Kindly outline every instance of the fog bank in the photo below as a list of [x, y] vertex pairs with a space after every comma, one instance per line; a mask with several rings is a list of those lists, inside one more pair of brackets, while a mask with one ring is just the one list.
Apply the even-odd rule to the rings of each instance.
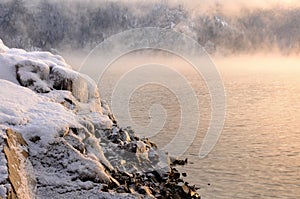
[[285, 55], [299, 54], [300, 50], [300, 12], [299, 3], [295, 1], [278, 1], [274, 2], [269, 0], [245, 2], [240, 0], [212, 1], [201, 0], [196, 3], [179, 0], [175, 1], [130, 1], [126, 0], [120, 1], [113, 0], [109, 1], [98, 0], [82, 1], [38, 0], [34, 1], [20, 0], [6, 0], [0, 2], [0, 35], [2, 39], [8, 46], [32, 49], [50, 50], [54, 52], [71, 51], [81, 51], [88, 52], [101, 42], [113, 35], [130, 29], [148, 27], [157, 27], [174, 30], [187, 35], [192, 38], [205, 48], [211, 54], [231, 55], [236, 54], [252, 54], [258, 52], [266, 52], [275, 51]]

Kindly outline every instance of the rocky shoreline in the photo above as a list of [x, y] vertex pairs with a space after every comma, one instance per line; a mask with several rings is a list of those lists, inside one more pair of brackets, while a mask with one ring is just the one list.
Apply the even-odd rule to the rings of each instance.
[[200, 198], [195, 186], [190, 185], [182, 179], [186, 174], [181, 174], [173, 165], [187, 162], [183, 160], [171, 161], [169, 157], [158, 149], [148, 138], [139, 138], [130, 127], [123, 128], [119, 127], [116, 119], [106, 103], [100, 99], [96, 84], [88, 77], [72, 70], [62, 57], [45, 52], [29, 52], [19, 49], [9, 49], [0, 41], [0, 143], [0, 198]]
[[[145, 166], [139, 165], [141, 169], [143, 167], [149, 169], [142, 172], [137, 170], [137, 168], [133, 169], [122, 169], [112, 173], [112, 176], [121, 184], [117, 186], [105, 187], [102, 191], [109, 191], [109, 187], [117, 193], [130, 193], [132, 194], [137, 193], [148, 196], [158, 198], [200, 198], [199, 194], [195, 191], [199, 188], [189, 185], [189, 183], [184, 181], [182, 177], [186, 177], [186, 173], [181, 173], [174, 167], [177, 165], [183, 165], [187, 163], [187, 159], [183, 160], [174, 159], [173, 161], [168, 158], [167, 168], [168, 172], [162, 173], [154, 169], [153, 167], [159, 160], [158, 155], [141, 160], [134, 159], [131, 157], [138, 157], [135, 155], [133, 156], [127, 156], [127, 163], [131, 161], [142, 163], [141, 162], [145, 161], [149, 164]], [[145, 138], [141, 139], [135, 135], [134, 131], [129, 127], [122, 129], [115, 128], [119, 129], [117, 134], [113, 134], [114, 128], [113, 128], [112, 132], [106, 132], [101, 138], [105, 137], [113, 143], [116, 143], [119, 149], [127, 151], [127, 152], [135, 154], [147, 149], [141, 149], [137, 143], [141, 141], [146, 148], [153, 148], [157, 149], [156, 145]], [[110, 157], [111, 153], [104, 153], [106, 157]], [[119, 169], [118, 164], [114, 164], [114, 167]], [[131, 143], [126, 143], [129, 139]], [[128, 172], [124, 170], [129, 170]]]

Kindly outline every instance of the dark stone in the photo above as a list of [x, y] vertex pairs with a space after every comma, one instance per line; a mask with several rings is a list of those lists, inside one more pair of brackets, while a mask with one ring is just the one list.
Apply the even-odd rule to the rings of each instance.
[[75, 103], [71, 100], [67, 98], [64, 98], [65, 101], [72, 105], [75, 105]]
[[184, 160], [175, 159], [171, 164], [172, 166], [181, 165], [186, 165], [188, 163], [188, 159], [187, 158]]
[[106, 192], [108, 192], [108, 185], [104, 184], [102, 184], [102, 186], [101, 191]]
[[34, 143], [38, 142], [40, 139], [40, 137], [38, 136], [33, 136], [35, 137], [31, 137], [29, 140]]
[[151, 191], [150, 190], [147, 186], [142, 186], [138, 189], [138, 193], [145, 195], [152, 195]]

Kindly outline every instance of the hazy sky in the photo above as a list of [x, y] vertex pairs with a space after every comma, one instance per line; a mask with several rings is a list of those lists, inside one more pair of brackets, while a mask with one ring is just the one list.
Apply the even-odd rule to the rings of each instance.
[[[227, 11], [237, 11], [241, 9], [241, 7], [255, 8], [263, 8], [286, 7], [291, 8], [300, 6], [300, 0], [86, 0], [85, 2], [88, 4], [95, 5], [93, 4], [101, 5], [101, 2], [122, 2], [130, 4], [131, 3], [149, 3], [153, 2], [167, 3], [175, 5], [182, 4], [189, 8], [201, 10], [210, 10], [217, 5]], [[68, 2], [81, 1], [83, 0], [51, 0], [58, 2]], [[38, 2], [44, 0], [28, 1], [26, 2]], [[5, 0], [0, 0], [3, 1]]]
[[253, 0], [249, 1], [245, 0], [200, 0], [196, 1], [172, 0], [168, 1], [171, 2], [180, 2], [190, 7], [195, 8], [202, 8], [202, 9], [206, 7], [208, 8], [214, 6], [218, 4], [227, 9], [232, 10], [238, 9], [242, 7], [257, 8], [263, 8], [284, 7], [293, 7], [300, 6], [300, 1], [298, 0]]
[[[246, 0], [99, 0], [102, 1], [112, 1], [116, 2], [120, 1], [127, 2], [161, 2], [178, 3], [178, 2], [186, 4], [193, 5], [213, 4], [217, 2], [217, 3], [226, 4], [235, 4], [258, 6], [262, 6], [260, 7], [267, 6], [277, 4], [288, 5], [288, 6], [292, 5], [296, 5], [296, 4], [300, 5], [300, 1], [298, 0], [250, 0], [252, 1]], [[98, 0], [91, 0], [89, 1], [94, 1], [96, 2]]]
[[[127, 3], [140, 2], [163, 2], [175, 5], [182, 4], [186, 7], [190, 8], [195, 11], [195, 10], [202, 11], [208, 11], [208, 12], [216, 8], [216, 6], [225, 13], [229, 13], [232, 14], [237, 13], [243, 8], [258, 9], [258, 8], [262, 9], [281, 8], [291, 8], [300, 7], [300, 0], [250, 0], [252, 1], [246, 0], [102, 0], [105, 1], [113, 1], [118, 2], [122, 1]], [[96, 1], [98, 0], [93, 0]]]

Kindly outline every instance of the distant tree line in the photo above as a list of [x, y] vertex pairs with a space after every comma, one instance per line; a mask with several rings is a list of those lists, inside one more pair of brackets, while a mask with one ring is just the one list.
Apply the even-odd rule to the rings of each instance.
[[59, 49], [90, 49], [106, 38], [114, 34], [130, 29], [140, 27], [154, 27], [171, 28], [184, 33], [195, 39], [212, 53], [219, 52], [227, 54], [237, 53], [252, 52], [259, 50], [270, 50], [276, 48], [284, 54], [296, 53], [300, 53], [300, 9], [282, 9], [264, 10], [260, 9], [254, 10], [243, 10], [242, 14], [231, 16], [216, 12], [190, 14], [190, 10], [181, 5], [169, 5], [166, 3], [128, 3], [112, 1], [100, 1], [96, 4], [82, 1], [62, 1], [40, 0], [31, 1], [21, 0], [5, 0], [0, 2], [0, 37], [9, 47], [18, 47], [27, 49], [36, 48], [47, 50], [52, 48]]

